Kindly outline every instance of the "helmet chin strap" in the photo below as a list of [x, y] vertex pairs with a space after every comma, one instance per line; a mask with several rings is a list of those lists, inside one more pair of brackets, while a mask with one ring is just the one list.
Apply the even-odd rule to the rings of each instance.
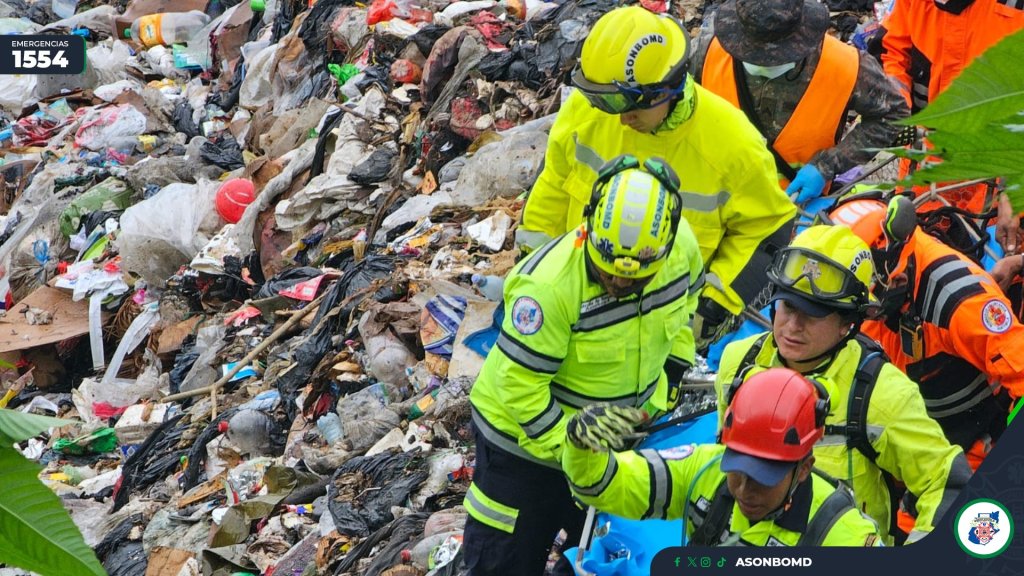
[[779, 506], [765, 516], [761, 521], [774, 521], [787, 511], [791, 505], [793, 496], [799, 484], [799, 468], [806, 458], [806, 457], [795, 463], [789, 488], [785, 497], [779, 505]]

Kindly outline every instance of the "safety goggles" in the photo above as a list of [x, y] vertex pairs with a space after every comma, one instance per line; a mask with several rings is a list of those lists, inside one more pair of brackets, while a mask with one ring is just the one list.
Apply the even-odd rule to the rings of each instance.
[[572, 74], [571, 79], [572, 83], [584, 96], [593, 107], [609, 114], [620, 114], [639, 109], [648, 109], [661, 105], [682, 93], [686, 82], [685, 73], [677, 86], [667, 86], [663, 84], [649, 85], [635, 85], [616, 81], [611, 84], [597, 84], [586, 79], [578, 64]]
[[[866, 299], [862, 283], [849, 269], [819, 253], [796, 247], [790, 247], [779, 251], [776, 255], [772, 268], [772, 280], [784, 287], [808, 294], [807, 287], [813, 296], [825, 300], [837, 300], [845, 298]], [[802, 280], [807, 280], [805, 285], [797, 286]]]

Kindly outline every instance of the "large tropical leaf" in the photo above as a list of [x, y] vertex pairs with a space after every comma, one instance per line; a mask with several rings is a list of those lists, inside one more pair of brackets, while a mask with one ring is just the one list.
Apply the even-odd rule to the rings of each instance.
[[0, 563], [19, 567], [46, 576], [107, 576], [105, 571], [55, 494], [38, 479], [40, 468], [8, 446], [0, 446], [0, 537]]
[[71, 424], [71, 421], [25, 413], [7, 409], [0, 409], [0, 446], [8, 448], [13, 444], [36, 436], [52, 427], [57, 427]]
[[933, 129], [972, 132], [983, 130], [992, 122], [1012, 115], [1024, 109], [1024, 76], [1021, 72], [1021, 64], [1024, 60], [1024, 29], [1004, 38], [977, 58], [954, 80], [952, 84], [922, 111], [907, 120], [907, 124], [925, 126]]
[[982, 133], [959, 133], [940, 131], [933, 133], [930, 137], [936, 153], [944, 161], [914, 173], [913, 180], [914, 184], [992, 177], [998, 175], [1005, 179], [1008, 191], [1012, 194], [1024, 184], [1024, 132], [1011, 131], [1001, 126], [993, 126]]

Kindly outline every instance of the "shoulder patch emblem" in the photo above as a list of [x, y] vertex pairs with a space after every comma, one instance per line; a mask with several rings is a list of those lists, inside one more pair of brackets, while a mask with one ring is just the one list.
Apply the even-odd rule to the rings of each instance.
[[1011, 326], [1013, 317], [1011, 312], [1004, 302], [994, 299], [987, 302], [983, 308], [982, 313], [982, 320], [984, 325], [990, 332], [998, 334], [1006, 332]]
[[522, 335], [531, 335], [536, 333], [543, 325], [543, 312], [538, 302], [530, 297], [522, 296], [517, 299], [513, 305], [511, 314], [513, 327]]
[[693, 454], [694, 450], [694, 445], [685, 445], [683, 446], [678, 446], [660, 450], [658, 450], [658, 454], [665, 460], [681, 460], [686, 458]]

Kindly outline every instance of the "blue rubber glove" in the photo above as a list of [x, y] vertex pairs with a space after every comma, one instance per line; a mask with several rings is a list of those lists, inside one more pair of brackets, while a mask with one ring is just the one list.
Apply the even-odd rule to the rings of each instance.
[[797, 194], [795, 201], [798, 205], [802, 205], [807, 202], [821, 196], [826, 184], [824, 177], [816, 167], [812, 164], [805, 164], [798, 172], [786, 190], [786, 194], [791, 197], [795, 194]]

